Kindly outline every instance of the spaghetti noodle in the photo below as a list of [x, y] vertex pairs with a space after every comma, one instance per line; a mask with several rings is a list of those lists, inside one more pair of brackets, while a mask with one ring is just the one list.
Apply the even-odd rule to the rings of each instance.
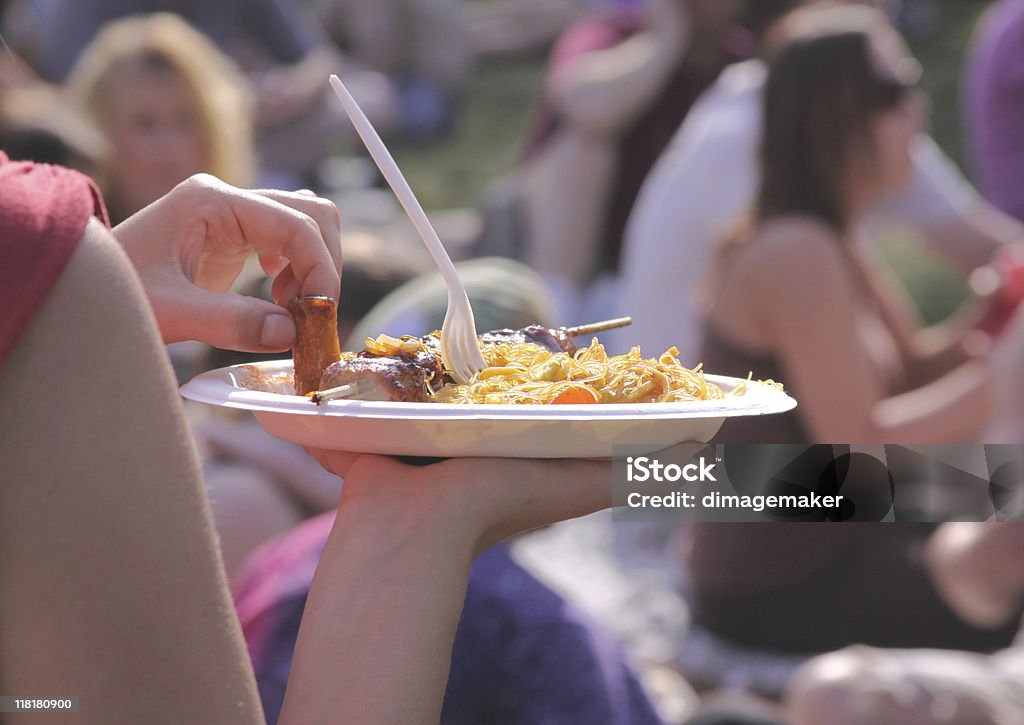
[[634, 347], [626, 355], [610, 356], [596, 338], [588, 346], [572, 354], [551, 351], [532, 343], [513, 344], [505, 343], [483, 348], [483, 355], [489, 366], [465, 384], [449, 384], [434, 392], [435, 402], [477, 404], [559, 404], [676, 402], [694, 400], [720, 399], [724, 397], [722, 390], [706, 380], [700, 368], [689, 369], [677, 359], [678, 350], [672, 347], [658, 358], [642, 358], [639, 347]]

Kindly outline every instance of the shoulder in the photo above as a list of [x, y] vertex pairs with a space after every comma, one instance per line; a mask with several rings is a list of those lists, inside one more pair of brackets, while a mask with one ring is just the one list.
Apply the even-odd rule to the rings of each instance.
[[767, 67], [765, 63], [757, 58], [728, 65], [722, 72], [712, 87], [719, 93], [725, 95], [742, 95], [751, 94], [756, 95], [761, 93], [767, 76]]
[[833, 291], [847, 279], [848, 259], [842, 250], [846, 242], [837, 232], [821, 222], [807, 217], [794, 216], [772, 220], [758, 227], [735, 259], [741, 276], [763, 289], [766, 282], [773, 291], [781, 288], [808, 293]]
[[682, 163], [684, 159], [703, 159], [728, 154], [737, 159], [737, 164], [748, 160], [753, 161], [761, 120], [760, 83], [757, 79], [760, 61], [748, 61], [730, 66], [724, 70], [719, 79], [700, 96], [678, 129], [664, 157], [673, 159], [675, 164]]
[[4, 360], [26, 329], [29, 322], [57, 283], [84, 235], [90, 219], [97, 213], [106, 219], [99, 196], [91, 182], [81, 174], [59, 167], [21, 162], [10, 162], [0, 154], [0, 259], [0, 308], [6, 312], [0, 322], [0, 361]]
[[92, 181], [81, 173], [57, 166], [27, 162], [10, 161], [0, 155], [0, 237], [6, 244], [14, 244], [44, 234], [52, 241], [56, 233], [62, 239], [69, 234], [74, 242], [80, 237], [89, 218], [95, 214], [105, 221], [106, 215], [99, 193]]

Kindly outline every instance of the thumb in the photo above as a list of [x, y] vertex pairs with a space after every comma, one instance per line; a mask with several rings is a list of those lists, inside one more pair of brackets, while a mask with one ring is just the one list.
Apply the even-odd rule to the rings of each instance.
[[280, 352], [288, 349], [295, 343], [296, 329], [292, 316], [287, 310], [270, 302], [228, 292], [214, 292], [191, 286], [187, 294], [181, 295], [175, 311], [180, 320], [176, 328], [180, 331], [179, 338], [198, 340], [219, 348], [248, 352]]

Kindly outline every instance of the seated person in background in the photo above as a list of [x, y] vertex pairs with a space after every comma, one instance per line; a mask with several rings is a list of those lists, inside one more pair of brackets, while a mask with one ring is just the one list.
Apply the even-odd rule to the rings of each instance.
[[105, 151], [104, 139], [88, 121], [69, 104], [62, 94], [47, 84], [40, 83], [22, 87], [4, 88], [0, 84], [0, 147], [11, 159], [53, 164], [73, 168], [89, 175], [97, 174], [97, 166]]
[[1000, 209], [1024, 222], [1024, 3], [1020, 0], [1000, 0], [987, 9], [976, 27], [965, 74], [965, 97], [968, 138], [972, 164], [985, 197]]
[[[857, 240], [858, 221], [880, 196], [902, 190], [913, 177], [912, 149], [922, 121], [923, 103], [913, 86], [917, 76], [902, 41], [879, 11], [853, 7], [807, 8], [788, 16], [780, 30], [785, 39], [766, 81], [760, 188], [747, 226], [720, 247], [708, 284], [704, 342], [700, 357], [710, 371], [782, 380], [801, 405], [786, 415], [725, 423], [716, 441], [726, 443], [962, 443], [978, 440], [1003, 405], [1019, 420], [1024, 354], [1024, 314], [1018, 314], [1013, 329], [988, 352], [972, 343], [973, 335], [949, 335], [950, 345], [924, 356], [914, 340], [919, 333], [898, 316]], [[891, 647], [930, 646], [987, 651], [1010, 643], [1016, 624], [992, 632], [965, 622], [941, 601], [916, 555], [931, 527], [908, 523], [882, 527], [865, 524], [694, 524], [688, 557], [696, 625], [737, 647], [802, 656], [857, 642]]]
[[421, 138], [436, 135], [448, 129], [453, 121], [455, 105], [473, 59], [463, 0], [316, 0], [318, 15], [326, 32], [351, 62], [386, 75], [395, 86], [400, 105], [399, 114], [400, 132]]
[[[763, 108], [762, 98], [767, 68], [765, 60], [752, 60], [731, 66], [696, 104], [643, 186], [627, 228], [623, 256], [621, 309], [611, 311], [635, 317], [628, 341], [656, 351], [676, 344], [682, 360], [692, 365], [698, 361], [701, 317], [695, 292], [710, 263], [716, 242], [730, 233], [757, 196], [757, 150], [761, 135]], [[965, 273], [989, 262], [1000, 246], [1024, 240], [1024, 227], [979, 198], [950, 160], [922, 133], [915, 139], [912, 150], [913, 182], [907, 187], [885, 190], [855, 223], [895, 222], [920, 232], [926, 241]], [[777, 40], [771, 26], [792, 3], [785, 0], [752, 0], [749, 7], [757, 12], [763, 54], [770, 57]], [[856, 4], [891, 6], [878, 0], [848, 0]], [[888, 285], [894, 305], [902, 290], [893, 283]], [[909, 300], [900, 304], [909, 311]]]
[[592, 3], [587, 0], [495, 0], [487, 3], [464, 3], [468, 27], [475, 52], [484, 57], [521, 55], [546, 50], [566, 28], [592, 9]]
[[[982, 333], [951, 324], [920, 330], [893, 301], [876, 259], [864, 252], [859, 233], [865, 215], [881, 197], [904, 190], [913, 178], [913, 151], [923, 118], [923, 102], [915, 87], [917, 69], [899, 36], [881, 13], [863, 6], [807, 8], [789, 16], [780, 30], [786, 38], [766, 82], [760, 186], [752, 211], [736, 233], [719, 244], [705, 284], [704, 344], [699, 356], [709, 370], [782, 380], [801, 402], [799, 409], [782, 417], [725, 424], [721, 440], [753, 442], [893, 442], [926, 444], [977, 440], [1007, 395], [1019, 387], [1013, 368], [1017, 346], [1010, 335], [990, 346]], [[886, 66], [873, 73], [876, 56]]]
[[[623, 229], [641, 183], [694, 101], [728, 63], [738, 58], [726, 41], [740, 0], [653, 0], [645, 12], [625, 8], [572, 26], [554, 47], [545, 80], [544, 97], [535, 133], [519, 173], [521, 213], [525, 227], [526, 261], [553, 287], [561, 315], [567, 319], [581, 318], [580, 308], [592, 282], [618, 270]], [[581, 315], [600, 319], [604, 312], [596, 306]]]
[[112, 21], [82, 53], [67, 83], [67, 93], [79, 109], [88, 115], [106, 139], [106, 150], [97, 176], [115, 223], [122, 220], [169, 192], [175, 185], [200, 172], [211, 173], [235, 185], [248, 186], [252, 184], [254, 159], [252, 147], [251, 100], [248, 84], [229, 58], [225, 56], [204, 36], [175, 15], [164, 13]]
[[[9, 9], [12, 3], [0, 0], [0, 36], [3, 40], [4, 52], [0, 53], [0, 147], [11, 159], [53, 164], [74, 168], [87, 174], [92, 174], [103, 149], [103, 140], [92, 126], [67, 103], [57, 88], [41, 80], [15, 50], [19, 40], [25, 40], [21, 23], [9, 23]], [[27, 13], [16, 12], [27, 9], [17, 4], [13, 14], [21, 21]]]
[[[349, 135], [347, 122], [329, 91], [325, 78], [338, 71], [341, 60], [322, 34], [310, 9], [296, 0], [221, 0], [213, 3], [202, 0], [43, 0], [35, 63], [37, 71], [51, 82], [63, 82], [82, 51], [107, 23], [127, 16], [166, 11], [181, 16], [239, 65], [255, 89], [254, 117], [263, 186], [316, 187], [318, 168], [328, 150], [328, 142], [339, 130]], [[345, 74], [346, 83], [378, 129], [384, 132], [392, 126], [394, 98], [388, 81], [378, 73], [357, 71]]]
[[[791, 725], [815, 725], [826, 722], [836, 725], [929, 725], [938, 721], [976, 725], [1008, 725], [1024, 721], [1024, 646], [1017, 645], [989, 656], [937, 649], [899, 650], [853, 647], [813, 659], [798, 671], [787, 692], [786, 704]], [[939, 590], [953, 609], [979, 627], [999, 627], [1015, 621], [1024, 598], [1024, 524], [1018, 522], [998, 524], [958, 522], [941, 525], [929, 541], [928, 564]]]
[[[661, 722], [617, 643], [583, 614], [516, 564], [503, 544], [487, 550], [473, 562], [464, 608], [455, 636], [451, 666], [440, 721], [446, 725], [535, 725], [539, 723], [599, 723], [603, 725], [656, 725]], [[305, 522], [295, 530], [257, 550], [238, 575], [233, 586], [236, 605], [252, 660], [263, 706], [269, 723], [275, 722], [283, 701], [302, 615], [310, 590], [310, 583], [336, 516], [333, 512]]]

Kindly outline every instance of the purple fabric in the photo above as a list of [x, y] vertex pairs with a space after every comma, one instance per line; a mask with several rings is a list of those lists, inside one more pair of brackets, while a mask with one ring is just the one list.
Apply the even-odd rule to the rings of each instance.
[[1024, 222], [1024, 0], [1001, 0], [986, 11], [975, 33], [966, 79], [967, 116], [970, 147], [974, 169], [984, 195], [999, 208]]
[[290, 64], [299, 61], [319, 42], [320, 36], [304, 4], [293, 0], [108, 0], [45, 0], [36, 69], [49, 80], [62, 83], [83, 50], [107, 22], [131, 15], [158, 12], [172, 12], [178, 14], [213, 40], [224, 52], [238, 60], [257, 49], [279, 63]]
[[[598, 630], [574, 608], [512, 561], [505, 546], [496, 546], [474, 561], [462, 617], [456, 635], [441, 722], [447, 725], [559, 725], [565, 723], [600, 723], [604, 725], [646, 725], [660, 722], [618, 645]], [[252, 659], [266, 715], [270, 723], [276, 722], [282, 705], [292, 654], [311, 578], [334, 519], [333, 512], [305, 523], [289, 534], [255, 552], [235, 582], [235, 599]]]

